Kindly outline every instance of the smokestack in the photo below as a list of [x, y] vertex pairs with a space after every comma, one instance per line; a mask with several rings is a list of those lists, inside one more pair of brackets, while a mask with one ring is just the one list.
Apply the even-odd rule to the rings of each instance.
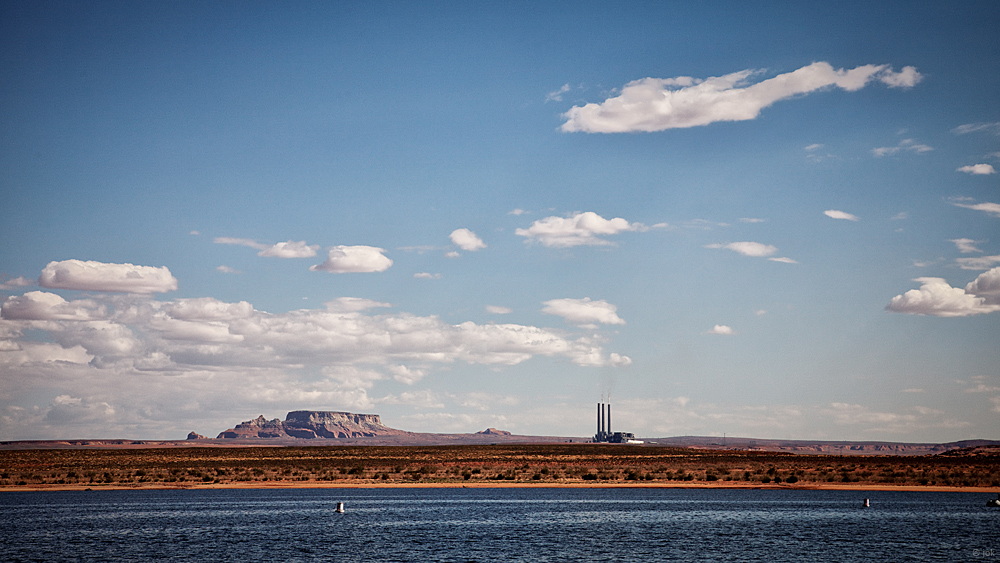
[[600, 435], [602, 428], [602, 404], [598, 402], [597, 407], [597, 434]]
[[611, 406], [610, 401], [607, 406], [607, 432], [610, 437], [611, 431]]

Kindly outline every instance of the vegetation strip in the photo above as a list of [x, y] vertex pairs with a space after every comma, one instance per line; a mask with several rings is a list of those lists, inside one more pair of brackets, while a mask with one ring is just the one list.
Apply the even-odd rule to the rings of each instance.
[[358, 486], [415, 484], [490, 486], [520, 484], [561, 486], [584, 485], [723, 485], [732, 487], [786, 485], [805, 488], [846, 486], [969, 487], [1000, 487], [1000, 460], [997, 455], [871, 456], [799, 455], [755, 451], [708, 450], [662, 447], [587, 445], [477, 445], [428, 447], [390, 446], [101, 449], [18, 450], [0, 451], [0, 489], [71, 487], [181, 487], [201, 485], [228, 486], [327, 486], [331, 485]]

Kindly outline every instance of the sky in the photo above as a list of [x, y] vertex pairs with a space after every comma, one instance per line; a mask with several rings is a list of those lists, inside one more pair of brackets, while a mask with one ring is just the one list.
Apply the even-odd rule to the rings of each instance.
[[693, 3], [689, 2], [4, 2], [0, 12], [0, 440], [93, 438], [178, 439], [192, 431], [211, 436], [259, 415], [283, 419], [291, 409], [377, 413], [389, 427], [422, 432], [476, 432], [491, 427], [529, 435], [584, 436], [595, 434], [597, 402], [614, 404], [613, 429], [647, 437], [694, 435], [788, 439], [932, 442], [1000, 438], [1000, 5], [994, 2]]

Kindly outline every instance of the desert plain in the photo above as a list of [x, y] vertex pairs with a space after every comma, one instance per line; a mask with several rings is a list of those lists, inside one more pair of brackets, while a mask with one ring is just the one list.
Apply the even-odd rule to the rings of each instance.
[[581, 444], [502, 444], [492, 445], [419, 446], [147, 447], [75, 449], [0, 449], [0, 491], [35, 490], [310, 487], [533, 487], [705, 487], [750, 488], [963, 490], [990, 492], [1000, 489], [1000, 448], [972, 448], [933, 455], [908, 456], [890, 455], [806, 455], [764, 451], [702, 449], [641, 445]]

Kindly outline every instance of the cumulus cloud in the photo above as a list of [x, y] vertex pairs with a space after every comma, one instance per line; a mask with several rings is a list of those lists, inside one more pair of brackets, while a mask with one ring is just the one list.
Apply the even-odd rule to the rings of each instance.
[[996, 304], [1000, 302], [1000, 267], [997, 267], [981, 274], [974, 280], [967, 285], [965, 289], [966, 293], [984, 297], [990, 303]]
[[859, 221], [858, 217], [852, 214], [837, 210], [827, 210], [822, 213], [828, 217], [835, 219], [854, 221]]
[[989, 164], [977, 164], [973, 165], [968, 165], [957, 168], [956, 171], [977, 175], [988, 175], [996, 173], [996, 172], [993, 166]]
[[98, 319], [104, 316], [104, 311], [94, 300], [80, 300], [68, 302], [60, 296], [52, 293], [37, 291], [32, 291], [19, 296], [9, 296], [0, 309], [0, 317], [9, 320], [58, 320], [81, 321]]
[[488, 247], [472, 230], [461, 228], [453, 231], [450, 235], [450, 239], [453, 244], [466, 251], [476, 251]]
[[393, 261], [384, 255], [385, 249], [363, 245], [353, 246], [346, 246], [340, 245], [329, 249], [327, 258], [323, 263], [311, 266], [309, 271], [324, 271], [332, 273], [362, 273], [381, 272], [386, 270], [392, 265]]
[[[725, 244], [718, 243], [706, 245], [706, 248], [719, 249], [727, 249], [736, 252], [745, 256], [756, 257], [764, 257], [773, 255], [778, 250], [775, 246], [763, 244], [757, 242], [744, 241]], [[791, 259], [782, 259], [778, 261], [786, 261]]]
[[617, 307], [603, 300], [593, 301], [589, 298], [577, 299], [565, 298], [549, 300], [543, 303], [545, 306], [541, 312], [562, 317], [569, 322], [576, 324], [590, 324], [594, 323], [622, 325], [626, 322], [616, 314]]
[[705, 332], [704, 334], [713, 335], [719, 335], [728, 336], [736, 334], [734, 330], [730, 327], [725, 325], [716, 325], [710, 330]]
[[487, 305], [485, 308], [488, 313], [495, 314], [509, 314], [513, 312], [511, 308], [501, 306]]
[[159, 267], [139, 266], [128, 263], [122, 264], [104, 263], [93, 261], [66, 260], [58, 262], [52, 261], [44, 268], [38, 281], [39, 285], [44, 288], [107, 292], [115, 292], [141, 294], [161, 293], [176, 290], [179, 284], [167, 267]]
[[439, 279], [443, 276], [439, 273], [419, 272], [415, 273], [413, 277], [417, 279]]
[[976, 204], [961, 203], [960, 201], [952, 201], [951, 203], [956, 206], [960, 207], [984, 212], [995, 217], [1000, 217], [1000, 204], [987, 202]]
[[859, 90], [872, 80], [879, 80], [891, 87], [912, 87], [923, 77], [911, 66], [896, 74], [888, 65], [866, 65], [847, 70], [834, 68], [827, 62], [817, 62], [802, 68], [751, 84], [750, 79], [762, 71], [745, 70], [722, 76], [703, 79], [688, 77], [640, 79], [626, 84], [618, 95], [602, 102], [573, 107], [562, 116], [567, 120], [560, 128], [565, 132], [612, 133], [633, 132], [649, 132], [706, 125], [721, 121], [740, 121], [756, 119], [763, 109], [778, 101], [836, 86], [847, 91]]
[[954, 243], [959, 251], [962, 253], [969, 253], [984, 252], [974, 245], [985, 241], [978, 241], [966, 238], [961, 238], [959, 239], [950, 239], [949, 241]]
[[114, 408], [106, 402], [63, 395], [59, 395], [53, 401], [45, 415], [46, 422], [62, 425], [73, 425], [91, 422], [106, 422], [112, 420], [115, 413]]
[[[625, 356], [607, 354], [593, 337], [569, 338], [558, 332], [534, 326], [511, 324], [446, 323], [436, 316], [421, 317], [408, 314], [369, 314], [368, 309], [389, 307], [387, 303], [361, 298], [341, 298], [327, 303], [325, 309], [303, 309], [275, 315], [257, 310], [247, 302], [227, 303], [208, 298], [161, 302], [146, 298], [113, 298], [68, 302], [55, 295], [38, 292], [10, 298], [2, 305], [0, 369], [6, 372], [48, 362], [72, 363], [120, 373], [254, 373], [272, 369], [288, 374], [327, 367], [326, 378], [358, 404], [366, 404], [367, 398], [361, 392], [379, 373], [414, 381], [430, 367], [461, 363], [486, 365], [515, 365], [539, 356], [564, 358], [579, 366], [615, 366], [629, 363]], [[588, 310], [583, 304], [573, 313], [582, 319], [621, 324], [612, 306], [595, 301]], [[37, 336], [25, 337], [27, 329], [42, 331], [51, 342], [37, 342]], [[410, 366], [406, 372], [390, 366]]]
[[536, 221], [528, 229], [518, 229], [514, 232], [520, 236], [526, 237], [528, 241], [536, 241], [546, 246], [559, 248], [586, 245], [609, 245], [613, 243], [599, 237], [630, 231], [644, 230], [645, 226], [639, 223], [630, 223], [622, 218], [605, 219], [594, 212], [582, 212], [567, 218], [552, 216]]
[[258, 256], [267, 257], [290, 258], [302, 258], [315, 256], [320, 245], [307, 245], [305, 241], [294, 241], [280, 242], [273, 245], [262, 243], [252, 239], [228, 237], [217, 237], [212, 241], [218, 244], [223, 244], [245, 246], [259, 250]]
[[227, 321], [248, 318], [254, 313], [252, 305], [244, 300], [237, 303], [226, 303], [213, 298], [206, 298], [198, 298], [180, 299], [163, 305], [163, 310], [172, 318], [181, 320], [198, 321]]
[[918, 289], [914, 289], [892, 298], [886, 309], [893, 312], [944, 317], [963, 317], [1000, 311], [1000, 266], [980, 275], [963, 289], [950, 286], [945, 279], [927, 277], [914, 279], [922, 286]]
[[280, 242], [273, 245], [262, 250], [257, 255], [267, 257], [290, 258], [299, 258], [312, 257], [316, 255], [316, 251], [319, 249], [319, 245], [307, 245], [305, 241], [290, 241], [284, 242]]
[[881, 157], [889, 155], [894, 155], [903, 151], [908, 152], [920, 153], [931, 152], [933, 148], [925, 144], [918, 143], [913, 139], [903, 139], [899, 144], [893, 147], [880, 147], [872, 149], [872, 154], [877, 157]]
[[15, 278], [9, 278], [0, 283], [0, 290], [14, 290], [33, 285], [37, 282], [20, 276]]
[[390, 365], [388, 370], [396, 381], [398, 381], [407, 385], [412, 385], [422, 379], [426, 375], [424, 371], [419, 369], [412, 369], [402, 365]]

